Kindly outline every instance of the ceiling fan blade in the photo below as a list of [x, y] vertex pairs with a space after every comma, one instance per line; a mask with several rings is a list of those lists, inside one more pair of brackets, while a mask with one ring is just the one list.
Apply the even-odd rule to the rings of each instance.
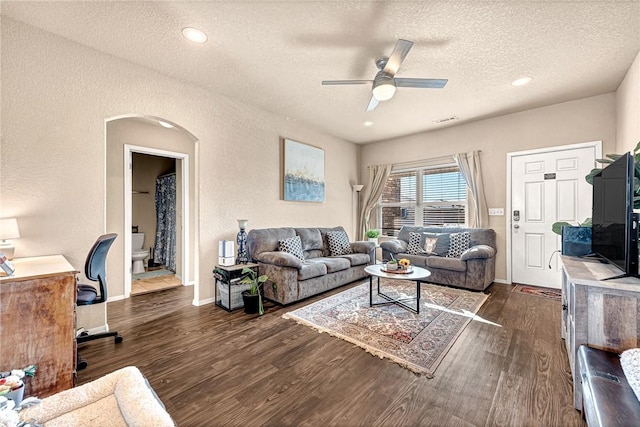
[[374, 81], [372, 80], [324, 80], [326, 81], [322, 81], [322, 85], [341, 85], [360, 84], [370, 84]]
[[376, 108], [379, 102], [375, 97], [375, 96], [372, 95], [371, 99], [368, 105], [366, 110], [367, 112], [372, 111]]
[[397, 72], [413, 45], [413, 42], [403, 39], [399, 39], [396, 44], [391, 54], [388, 59], [383, 71], [387, 74], [394, 76]]
[[394, 78], [396, 87], [403, 87], [426, 88], [443, 88], [449, 80], [447, 79], [433, 79], [411, 78]]

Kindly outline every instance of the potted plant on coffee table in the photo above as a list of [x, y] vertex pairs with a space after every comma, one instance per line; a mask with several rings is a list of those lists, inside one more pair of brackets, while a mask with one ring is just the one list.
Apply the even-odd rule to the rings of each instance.
[[[241, 272], [244, 276], [239, 283], [242, 284], [248, 284], [250, 285], [249, 289], [242, 292], [245, 313], [250, 314], [258, 313], [260, 315], [264, 314], [264, 308], [262, 298], [262, 287], [270, 278], [266, 275], [262, 275], [258, 276], [258, 273], [253, 269], [246, 267]], [[271, 283], [274, 290], [274, 292], [277, 287], [275, 283]]]
[[391, 260], [387, 261], [385, 265], [385, 269], [388, 271], [396, 271], [398, 268], [398, 263], [393, 257]]

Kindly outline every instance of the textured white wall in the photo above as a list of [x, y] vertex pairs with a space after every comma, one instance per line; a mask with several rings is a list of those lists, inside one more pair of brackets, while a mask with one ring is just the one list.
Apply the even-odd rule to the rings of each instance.
[[629, 151], [633, 151], [635, 147], [640, 141], [640, 52], [639, 52], [618, 89], [616, 93], [616, 107], [617, 115], [616, 138], [616, 148], [615, 152], [622, 153]]
[[367, 166], [386, 163], [396, 163], [437, 157], [474, 150], [481, 150], [481, 161], [487, 202], [489, 207], [505, 208], [505, 216], [490, 216], [490, 227], [496, 230], [497, 239], [496, 279], [506, 280], [506, 154], [510, 152], [599, 140], [603, 140], [603, 152], [611, 152], [615, 145], [615, 94], [597, 96], [461, 125], [430, 132], [364, 146], [362, 150], [361, 177], [368, 176]]
[[[213, 299], [212, 270], [217, 259], [217, 242], [222, 239], [234, 239], [237, 232], [237, 218], [248, 217], [250, 228], [278, 226], [351, 226], [352, 193], [351, 186], [357, 179], [357, 146], [320, 133], [302, 123], [280, 117], [190, 85], [12, 20], [2, 16], [2, 77], [0, 170], [1, 196], [0, 216], [18, 216], [23, 236], [16, 244], [19, 257], [62, 252], [74, 266], [82, 266], [88, 249], [98, 235], [106, 231], [106, 161], [105, 148], [106, 120], [123, 115], [145, 115], [164, 118], [182, 126], [198, 139], [196, 170], [199, 180], [198, 232], [199, 240], [199, 294], [202, 301]], [[280, 201], [280, 137], [286, 137], [324, 148], [326, 164], [326, 200], [323, 204]], [[78, 324], [94, 328], [94, 320], [105, 316], [79, 313]]]

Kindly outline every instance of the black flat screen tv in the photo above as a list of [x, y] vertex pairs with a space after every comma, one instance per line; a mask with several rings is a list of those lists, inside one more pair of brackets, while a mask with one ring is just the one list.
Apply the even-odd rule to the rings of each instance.
[[634, 182], [634, 159], [630, 153], [626, 153], [603, 169], [593, 180], [592, 246], [593, 252], [621, 269], [625, 273], [614, 277], [638, 276], [638, 215], [633, 212]]

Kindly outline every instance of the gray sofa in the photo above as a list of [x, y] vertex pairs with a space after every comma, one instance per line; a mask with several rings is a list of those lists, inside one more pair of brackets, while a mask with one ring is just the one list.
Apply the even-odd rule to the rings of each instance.
[[[427, 282], [475, 290], [484, 290], [495, 280], [495, 265], [496, 243], [495, 231], [491, 229], [481, 229], [457, 227], [433, 227], [403, 226], [396, 240], [381, 242], [383, 260], [389, 260], [392, 254], [395, 259], [406, 258], [410, 260], [412, 265], [426, 268], [432, 273]], [[470, 234], [470, 246], [458, 258], [451, 258], [443, 256], [420, 254], [411, 254], [407, 253], [411, 233], [459, 233], [467, 230]]]
[[[275, 292], [271, 286], [264, 286], [264, 297], [282, 304], [289, 304], [294, 302], [366, 277], [364, 266], [375, 263], [375, 243], [367, 241], [351, 242], [350, 247], [353, 253], [331, 257], [327, 239], [327, 231], [344, 231], [343, 227], [325, 228], [294, 228], [284, 227], [280, 228], [254, 229], [249, 231], [247, 238], [247, 247], [250, 259], [259, 265], [259, 273], [268, 275], [270, 280], [277, 284]], [[280, 251], [278, 241], [300, 235], [305, 261], [301, 260], [292, 254]]]

